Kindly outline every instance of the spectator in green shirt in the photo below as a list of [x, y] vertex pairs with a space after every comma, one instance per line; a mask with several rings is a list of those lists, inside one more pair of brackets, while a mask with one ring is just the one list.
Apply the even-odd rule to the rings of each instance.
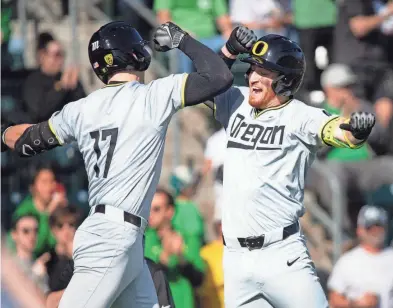
[[317, 67], [314, 59], [315, 57], [315, 51], [318, 46], [324, 46], [328, 51], [328, 57], [332, 60], [333, 38], [334, 27], [336, 23], [336, 1], [328, 0], [293, 0], [292, 4], [294, 25], [298, 30], [300, 46], [305, 54], [307, 65], [307, 70], [304, 79], [304, 87], [308, 92], [319, 88], [319, 80], [321, 72]]
[[[200, 254], [201, 242], [194, 237], [184, 234], [170, 223], [175, 212], [174, 201], [173, 197], [166, 191], [158, 188], [152, 202], [149, 220], [149, 226], [145, 232], [145, 257], [149, 258], [155, 262], [161, 264], [165, 269], [174, 301], [176, 307], [180, 307], [195, 308], [195, 303], [194, 288], [198, 287], [202, 284], [205, 266]], [[188, 218], [189, 222], [193, 218]]]
[[172, 221], [173, 226], [183, 234], [190, 236], [194, 236], [202, 242], [204, 241], [204, 221], [196, 203], [192, 200], [195, 190], [195, 176], [189, 168], [185, 166], [178, 166], [171, 175], [171, 185], [175, 194], [175, 212]]
[[[47, 167], [42, 167], [37, 170], [34, 176], [30, 187], [31, 195], [27, 196], [16, 209], [13, 215], [14, 220], [21, 216], [25, 215], [27, 213], [31, 213], [35, 215], [39, 218], [39, 225], [36, 245], [34, 251], [35, 256], [37, 257], [55, 247], [55, 239], [50, 230], [49, 221], [49, 217], [55, 209], [61, 206], [66, 206], [68, 202], [64, 191], [59, 191], [58, 184], [56, 181], [54, 171]], [[14, 243], [9, 235], [9, 240], [10, 248], [14, 249]]]
[[[387, 130], [380, 123], [377, 116], [377, 122], [371, 135], [369, 136], [368, 143], [358, 149], [349, 151], [348, 149], [342, 148], [323, 147], [319, 153], [319, 157], [323, 168], [324, 168], [334, 175], [339, 186], [342, 190], [346, 199], [348, 208], [343, 211], [347, 215], [344, 220], [344, 227], [350, 229], [355, 226], [356, 216], [360, 208], [366, 201], [366, 194], [374, 191], [383, 186], [393, 183], [393, 158], [388, 156], [377, 156], [376, 153], [383, 151], [391, 139], [387, 138]], [[321, 84], [326, 96], [326, 100], [323, 106], [325, 112], [347, 116], [356, 111], [362, 111], [374, 113], [373, 105], [356, 97], [351, 88], [358, 79], [348, 66], [341, 64], [331, 64], [323, 73], [321, 77]], [[312, 168], [307, 177], [306, 188], [314, 192], [318, 197], [321, 205], [328, 209], [330, 209], [332, 192], [329, 183], [326, 178], [319, 173], [315, 168]]]
[[[168, 21], [172, 21], [208, 47], [217, 52], [229, 37], [232, 30], [232, 25], [228, 13], [227, 2], [224, 0], [154, 0], [154, 9], [157, 14], [158, 23], [164, 23]], [[178, 61], [174, 72], [192, 72], [193, 68], [192, 63], [187, 56], [176, 52], [171, 55]], [[217, 27], [220, 33], [217, 35]]]

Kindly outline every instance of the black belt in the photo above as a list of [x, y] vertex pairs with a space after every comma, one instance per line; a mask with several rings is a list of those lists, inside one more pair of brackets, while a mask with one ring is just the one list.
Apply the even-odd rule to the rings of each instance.
[[[237, 238], [241, 247], [248, 248], [249, 250], [260, 249], [262, 248], [264, 243], [265, 238], [265, 234], [260, 236], [256, 236], [244, 238]], [[283, 228], [283, 232], [282, 239], [283, 240], [299, 231], [299, 226], [298, 222], [297, 222]], [[224, 236], [223, 238], [223, 242], [225, 246], [226, 245]]]
[[[137, 216], [127, 212], [123, 211], [124, 217], [124, 221], [132, 224], [138, 227], [141, 227], [141, 217]], [[94, 213], [101, 213], [105, 214], [105, 211], [106, 205], [102, 204], [100, 204], [96, 206], [94, 210]]]

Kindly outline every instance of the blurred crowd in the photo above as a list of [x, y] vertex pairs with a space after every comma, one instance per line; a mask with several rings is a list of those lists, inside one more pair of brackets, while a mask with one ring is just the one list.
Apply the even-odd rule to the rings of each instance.
[[[393, 295], [392, 251], [393, 221], [393, 2], [379, 0], [155, 0], [139, 0], [155, 13], [159, 23], [171, 20], [213, 50], [218, 51], [225, 43], [233, 28], [241, 24], [253, 29], [259, 37], [271, 32], [284, 35], [299, 43], [307, 58], [307, 69], [302, 89], [297, 98], [335, 114], [348, 116], [355, 111], [373, 112], [378, 120], [366, 146], [356, 150], [325, 147], [318, 155], [318, 165], [309, 172], [306, 181], [307, 202], [317, 203], [331, 218], [334, 195], [338, 193], [334, 187], [338, 186], [344, 200], [342, 232], [344, 236], [343, 254], [337, 263], [332, 262], [333, 246], [331, 233], [327, 227], [307, 213], [302, 221], [303, 230], [309, 241], [310, 251], [332, 307], [391, 307]], [[20, 159], [11, 153], [2, 153], [1, 159], [2, 263], [2, 300], [5, 307], [16, 307], [15, 300], [23, 307], [41, 307], [47, 294], [65, 289], [70, 278], [63, 274], [72, 266], [72, 244], [75, 230], [89, 212], [86, 173], [78, 149], [72, 144], [31, 159]], [[214, 123], [208, 139], [204, 141], [204, 165], [197, 170], [183, 164], [172, 170], [169, 181], [157, 190], [152, 203], [148, 229], [145, 234], [145, 257], [157, 263], [166, 274], [175, 306], [182, 308], [223, 308], [223, 290], [221, 212], [224, 160], [226, 145], [224, 129]], [[13, 32], [12, 24], [17, 18], [15, 1], [2, 0], [1, 15], [1, 103], [2, 119], [18, 123], [34, 123], [42, 121], [71, 101], [78, 100], [86, 95], [77, 65], [65, 66], [66, 54], [64, 46], [54, 33], [40, 32], [34, 46], [23, 46]], [[122, 0], [117, 0], [110, 17], [129, 21], [148, 39], [152, 28]], [[156, 58], [174, 72], [190, 72], [194, 69], [189, 59], [178, 50], [173, 50], [164, 58]], [[204, 212], [194, 198], [206, 178], [213, 178], [214, 199], [209, 200], [210, 210]], [[37, 66], [33, 68], [24, 66], [23, 48], [33, 49]], [[246, 69], [241, 63], [233, 67], [236, 84], [244, 85], [243, 75]], [[62, 1], [64, 17], [68, 14], [67, 1]], [[57, 307], [55, 301], [47, 306]]]

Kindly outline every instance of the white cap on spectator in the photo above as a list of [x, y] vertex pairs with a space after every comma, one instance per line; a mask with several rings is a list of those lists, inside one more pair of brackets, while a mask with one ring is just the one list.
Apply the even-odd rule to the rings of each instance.
[[321, 83], [322, 87], [345, 87], [354, 84], [358, 78], [356, 76], [348, 66], [343, 64], [331, 64], [325, 69], [321, 75]]
[[358, 215], [358, 222], [357, 220], [358, 226], [360, 226], [366, 228], [377, 225], [380, 226], [387, 227], [388, 225], [388, 214], [383, 208], [375, 206], [370, 205], [366, 205], [361, 208], [361, 209]]

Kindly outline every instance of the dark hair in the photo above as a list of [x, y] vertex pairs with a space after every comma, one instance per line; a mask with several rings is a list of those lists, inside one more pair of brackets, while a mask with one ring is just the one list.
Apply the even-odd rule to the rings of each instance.
[[18, 215], [15, 213], [12, 217], [11, 229], [14, 230], [16, 230], [16, 227], [19, 221], [24, 218], [29, 217], [34, 218], [39, 224], [39, 217], [36, 213], [32, 212], [26, 212], [19, 215]]
[[170, 192], [163, 188], [157, 188], [156, 191], [156, 193], [163, 194], [167, 197], [167, 201], [168, 205], [174, 207], [175, 202], [174, 198]]
[[60, 222], [61, 218], [68, 216], [70, 216], [75, 217], [77, 226], [78, 226], [80, 222], [82, 217], [82, 213], [79, 208], [73, 205], [69, 205], [65, 207], [60, 207], [56, 208], [50, 216], [49, 219], [49, 224], [51, 228], [53, 227]]
[[55, 41], [55, 39], [51, 33], [47, 32], [43, 32], [39, 34], [37, 41], [37, 51], [38, 51], [42, 50], [46, 48], [50, 42]]
[[56, 179], [56, 174], [54, 168], [49, 164], [43, 164], [38, 166], [37, 166], [33, 172], [31, 178], [31, 184], [32, 186], [35, 182], [37, 178], [41, 171], [46, 170], [47, 170], [51, 171], [54, 175]]

